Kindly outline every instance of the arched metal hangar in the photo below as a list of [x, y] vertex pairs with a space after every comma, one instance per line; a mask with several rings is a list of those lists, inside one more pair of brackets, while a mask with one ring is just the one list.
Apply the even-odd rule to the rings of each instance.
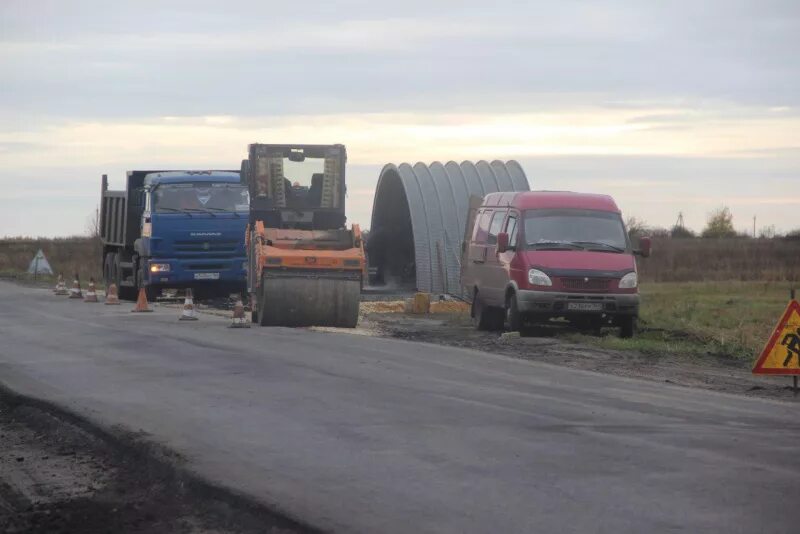
[[375, 192], [368, 247], [371, 267], [377, 268], [378, 283], [433, 293], [460, 294], [460, 271], [461, 245], [465, 233], [471, 196], [482, 197], [491, 192], [526, 191], [530, 189], [528, 180], [520, 164], [513, 160], [505, 162], [496, 160], [489, 163], [483, 160], [476, 163], [470, 161], [426, 164], [387, 164], [382, 169]]

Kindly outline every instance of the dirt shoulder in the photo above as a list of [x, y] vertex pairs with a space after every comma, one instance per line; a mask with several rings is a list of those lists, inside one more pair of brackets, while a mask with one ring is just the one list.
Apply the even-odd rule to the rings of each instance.
[[[441, 313], [426, 315], [398, 313], [372, 312], [370, 306], [362, 306], [362, 316], [359, 326], [354, 333], [389, 337], [473, 349], [518, 358], [622, 376], [638, 378], [749, 396], [792, 400], [791, 378], [785, 377], [763, 377], [751, 375], [750, 362], [722, 355], [690, 353], [672, 352], [656, 350], [613, 350], [599, 346], [605, 336], [616, 336], [615, 332], [604, 332], [594, 339], [589, 336], [579, 336], [569, 330], [555, 328], [534, 330], [524, 335], [477, 331], [472, 325], [468, 313]], [[574, 338], [581, 338], [582, 342], [573, 342]]]
[[124, 534], [161, 532], [180, 533], [295, 533], [312, 531], [254, 503], [206, 484], [179, 468], [180, 459], [133, 436], [126, 440], [108, 433], [54, 407], [0, 389], [0, 531], [10, 533], [113, 533]]

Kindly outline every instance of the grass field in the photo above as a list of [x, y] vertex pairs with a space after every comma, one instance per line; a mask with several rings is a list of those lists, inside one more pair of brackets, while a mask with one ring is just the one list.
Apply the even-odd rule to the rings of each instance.
[[76, 272], [83, 281], [88, 281], [89, 277], [93, 277], [98, 281], [102, 279], [101, 260], [102, 246], [99, 239], [78, 236], [71, 237], [50, 239], [46, 238], [10, 238], [0, 239], [0, 276], [8, 278], [15, 278], [28, 279], [26, 272], [31, 260], [39, 249], [43, 251], [55, 274], [62, 273], [69, 284]]
[[596, 337], [577, 334], [567, 334], [572, 339], [614, 349], [633, 349], [652, 354], [673, 354], [721, 356], [748, 363], [760, 352], [789, 301], [790, 282], [730, 282], [643, 283], [641, 287], [642, 303], [639, 335], [632, 339], [620, 339], [610, 331], [601, 337]]
[[648, 258], [639, 258], [637, 262], [639, 268], [640, 278], [643, 282], [681, 282], [737, 280], [742, 281], [765, 281], [800, 280], [800, 240], [778, 239], [750, 239], [746, 238], [726, 239], [685, 239], [653, 238], [652, 255]]

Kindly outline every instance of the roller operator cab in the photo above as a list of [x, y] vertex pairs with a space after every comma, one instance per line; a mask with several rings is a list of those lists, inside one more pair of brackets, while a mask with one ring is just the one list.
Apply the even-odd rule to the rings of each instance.
[[103, 179], [101, 229], [104, 247], [103, 256], [103, 270], [107, 283], [116, 282], [123, 297], [133, 298], [140, 287], [144, 288], [150, 300], [156, 297], [165, 289], [180, 289], [191, 288], [200, 295], [211, 296], [246, 291], [246, 257], [244, 237], [249, 207], [249, 193], [241, 183], [238, 171], [181, 171], [129, 171], [126, 191], [107, 191], [107, 178]]
[[650, 239], [642, 238], [637, 249], [633, 247], [624, 226], [620, 210], [610, 196], [567, 192], [489, 193], [475, 214], [471, 237], [464, 250], [462, 282], [465, 293], [472, 296], [472, 316], [479, 329], [501, 329], [505, 325], [512, 330], [518, 330], [527, 323], [543, 322], [555, 318], [565, 318], [580, 328], [597, 329], [605, 325], [619, 326], [622, 337], [631, 337], [635, 332], [639, 310], [638, 278], [635, 256], [649, 257]]

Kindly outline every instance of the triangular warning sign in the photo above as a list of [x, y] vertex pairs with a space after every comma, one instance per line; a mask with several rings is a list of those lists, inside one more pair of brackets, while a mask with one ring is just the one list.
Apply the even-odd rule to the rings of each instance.
[[787, 307], [768, 342], [755, 364], [752, 371], [755, 374], [796, 375], [800, 375], [800, 303], [793, 299]]
[[33, 274], [48, 274], [52, 275], [53, 273], [50, 265], [41, 249], [39, 249], [37, 253], [31, 261], [29, 265], [28, 273]]

